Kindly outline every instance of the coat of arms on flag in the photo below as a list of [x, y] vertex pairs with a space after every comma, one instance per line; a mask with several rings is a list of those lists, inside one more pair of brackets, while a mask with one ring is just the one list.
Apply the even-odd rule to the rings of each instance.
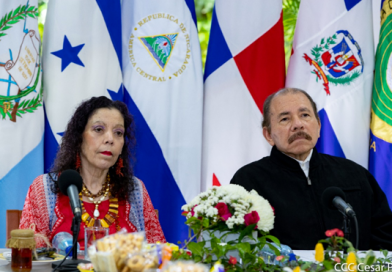
[[175, 44], [178, 33], [171, 34], [165, 34], [154, 36], [138, 37], [148, 51], [163, 73], [168, 62], [170, 57], [170, 56]]
[[311, 54], [314, 58], [313, 59], [305, 53], [303, 57], [310, 65], [314, 67], [312, 73], [316, 75], [316, 81], [321, 80], [323, 81], [324, 88], [327, 94], [330, 95], [329, 87], [329, 83], [337, 85], [347, 85], [363, 73], [364, 62], [361, 53], [361, 49], [359, 45], [348, 31], [344, 30], [338, 30], [336, 33], [329, 37], [321, 39], [320, 43], [311, 49]]
[[0, 41], [3, 49], [7, 48], [7, 57], [4, 59], [0, 59], [0, 115], [3, 120], [7, 117], [12, 121], [16, 123], [16, 117], [22, 117], [23, 114], [32, 112], [42, 105], [42, 92], [37, 88], [40, 76], [41, 68], [39, 56], [40, 44], [40, 38], [38, 32], [26, 28], [26, 20], [33, 18], [37, 20], [38, 14], [38, 7], [27, 5], [21, 5], [3, 15], [0, 21], [0, 37], [4, 37]]

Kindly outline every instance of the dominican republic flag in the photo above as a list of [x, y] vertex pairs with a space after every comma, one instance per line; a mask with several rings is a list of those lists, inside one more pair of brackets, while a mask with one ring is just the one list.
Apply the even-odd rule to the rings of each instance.
[[302, 0], [300, 4], [291, 57], [287, 74], [286, 87], [294, 87], [302, 89], [308, 92], [316, 102], [321, 120], [321, 136], [316, 146], [319, 152], [346, 158], [354, 161], [367, 168], [368, 164], [370, 108], [370, 101], [373, 78], [374, 56], [372, 1], [360, 0], [316, 1], [310, 0]]
[[8, 209], [22, 209], [27, 191], [34, 178], [43, 173], [43, 150], [44, 116], [41, 85], [42, 67], [39, 55], [41, 42], [38, 30], [38, 0], [16, 0], [14, 1], [0, 1], [0, 151], [0, 191], [2, 195], [0, 202], [0, 216], [3, 220], [0, 226], [0, 244], [4, 246], [6, 235], [6, 225], [4, 220]]
[[392, 9], [388, 1], [384, 1], [381, 13], [381, 25], [379, 42], [377, 50], [375, 66], [375, 74], [371, 107], [370, 143], [369, 158], [369, 170], [372, 173], [387, 196], [390, 207], [392, 207], [392, 175], [391, 171], [392, 161], [392, 90], [392, 50], [391, 46], [392, 40]]
[[121, 9], [120, 0], [112, 1], [96, 0], [74, 0], [60, 1], [53, 0], [48, 3], [47, 15], [45, 26], [43, 50], [43, 64], [45, 68], [44, 84], [45, 118], [45, 171], [48, 172], [53, 163], [58, 147], [67, 124], [78, 105], [83, 101], [95, 96], [106, 96], [115, 100], [122, 100], [121, 48]]
[[285, 69], [283, 28], [282, 19], [282, 1], [258, 0], [246, 1], [246, 4], [236, 0], [216, 0], [213, 14], [212, 23], [205, 70], [205, 86], [203, 137], [202, 186], [203, 190], [213, 186], [228, 184], [236, 171], [244, 165], [269, 155], [271, 147], [263, 137], [261, 124], [263, 117], [262, 109], [264, 101], [269, 95], [284, 87]]
[[144, 182], [151, 197], [154, 207], [159, 210], [159, 217], [166, 239], [173, 243], [186, 240], [189, 228], [184, 224], [186, 218], [181, 215], [181, 207], [200, 193], [202, 123], [203, 95], [202, 67], [193, 0], [174, 0], [170, 1], [150, 0], [122, 0], [122, 17], [123, 65], [124, 99], [135, 120], [137, 141], [135, 175]]

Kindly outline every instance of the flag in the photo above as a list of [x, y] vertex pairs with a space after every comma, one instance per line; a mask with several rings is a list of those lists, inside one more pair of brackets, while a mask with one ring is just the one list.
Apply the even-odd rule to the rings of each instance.
[[121, 48], [121, 9], [120, 0], [112, 1], [96, 0], [69, 0], [65, 1], [51, 0], [48, 4], [44, 35], [43, 54], [43, 64], [46, 70], [44, 78], [45, 136], [45, 172], [49, 171], [53, 163], [62, 136], [70, 119], [78, 105], [83, 101], [95, 96], [106, 96], [115, 100], [122, 100]]
[[372, 1], [358, 0], [321, 1], [301, 0], [293, 44], [293, 53], [290, 60], [287, 74], [286, 87], [296, 87], [307, 91], [315, 101], [317, 105], [321, 122], [321, 136], [315, 146], [319, 152], [346, 158], [354, 161], [367, 168], [368, 161], [369, 132], [371, 87], [373, 79], [374, 55], [372, 10]]
[[204, 109], [203, 134], [202, 184], [204, 190], [215, 185], [228, 184], [236, 171], [244, 165], [269, 155], [271, 147], [263, 137], [261, 122], [263, 118], [262, 111], [264, 100], [271, 94], [284, 87], [285, 68], [282, 14], [282, 1], [257, 0], [247, 1], [246, 4], [235, 0], [216, 0], [213, 12], [211, 30], [204, 77], [205, 81], [204, 88], [205, 92]]
[[173, 243], [187, 239], [188, 229], [184, 223], [186, 218], [181, 215], [181, 206], [200, 193], [201, 150], [202, 130], [203, 88], [201, 59], [193, 0], [160, 1], [156, 0], [122, 0], [122, 16], [123, 64], [124, 100], [135, 119], [136, 133], [136, 154], [135, 175], [144, 182], [151, 197], [154, 207], [159, 210], [159, 219], [167, 240]]
[[372, 173], [387, 196], [390, 208], [392, 205], [392, 175], [391, 171], [392, 161], [392, 90], [392, 51], [391, 47], [392, 41], [392, 9], [388, 1], [384, 1], [381, 13], [381, 25], [379, 42], [376, 55], [375, 70], [375, 76], [373, 86], [373, 91], [371, 105], [370, 143], [369, 158], [369, 170]]
[[41, 82], [42, 67], [39, 55], [41, 42], [38, 30], [38, 5], [37, 0], [17, 0], [13, 1], [0, 1], [0, 147], [1, 151], [0, 162], [0, 191], [2, 195], [0, 205], [0, 215], [4, 222], [0, 226], [0, 244], [5, 245], [6, 232], [5, 218], [7, 209], [22, 209], [27, 191], [34, 178], [43, 172], [43, 137], [44, 129]]

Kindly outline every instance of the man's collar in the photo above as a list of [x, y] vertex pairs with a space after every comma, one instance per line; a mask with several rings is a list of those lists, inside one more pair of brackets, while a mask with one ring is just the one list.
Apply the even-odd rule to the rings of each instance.
[[[302, 172], [302, 170], [298, 162], [294, 159], [288, 156], [277, 149], [276, 146], [273, 146], [270, 156], [272, 160], [276, 163], [292, 170], [294, 170]], [[318, 166], [319, 162], [319, 154], [316, 149], [317, 148], [313, 148], [313, 151], [310, 158], [310, 169]]]

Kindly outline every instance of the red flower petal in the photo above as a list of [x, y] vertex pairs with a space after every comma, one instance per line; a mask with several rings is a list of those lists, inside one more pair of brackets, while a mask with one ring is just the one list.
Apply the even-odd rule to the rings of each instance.
[[235, 257], [231, 256], [230, 256], [229, 260], [229, 264], [235, 265], [236, 263], [237, 265], [237, 259]]

